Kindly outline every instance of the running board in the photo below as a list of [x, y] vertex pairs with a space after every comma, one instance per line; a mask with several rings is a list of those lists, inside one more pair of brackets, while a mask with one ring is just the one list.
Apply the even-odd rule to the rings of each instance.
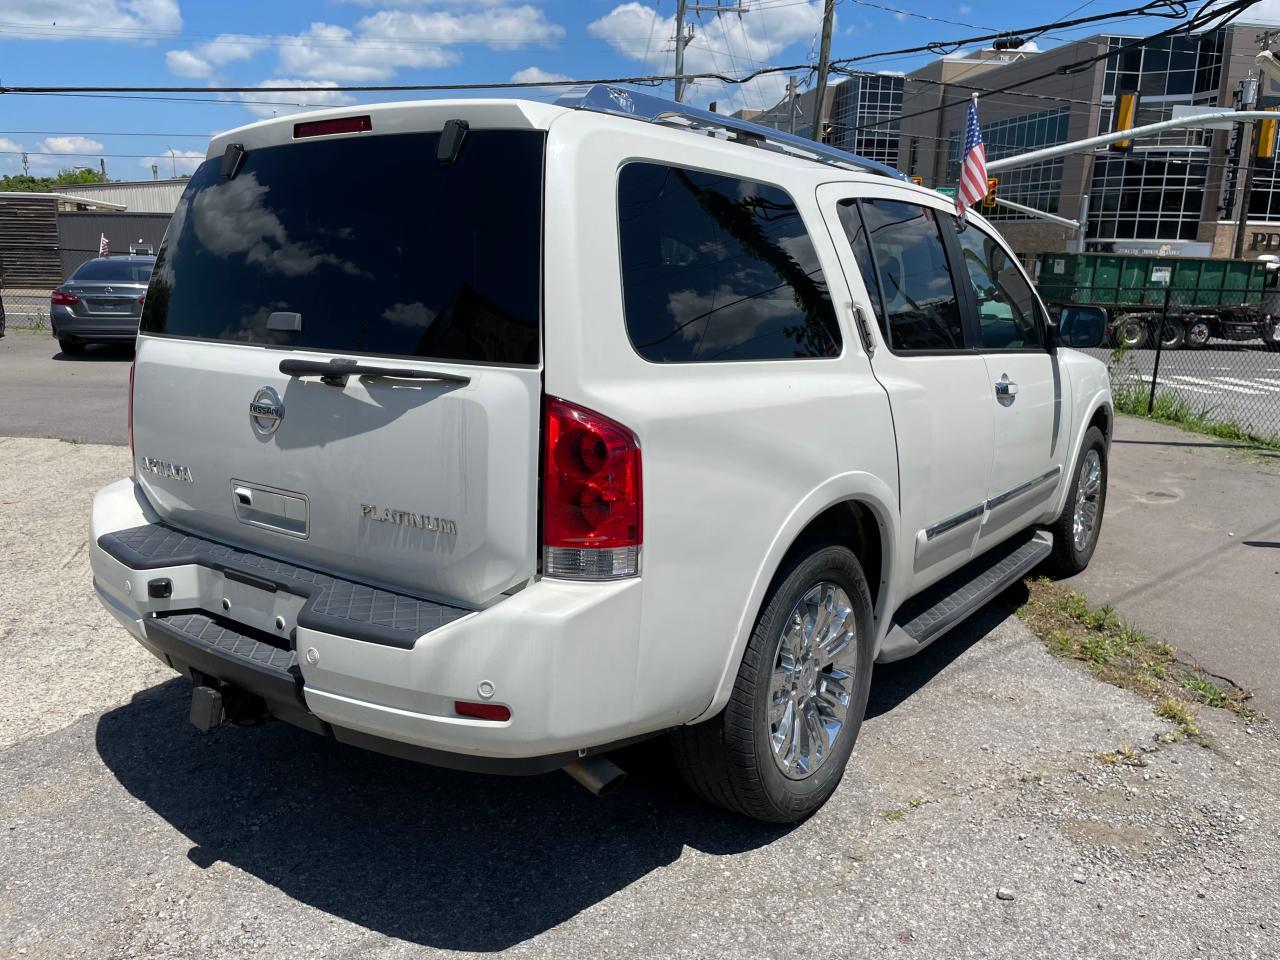
[[1052, 535], [1045, 531], [1036, 531], [1030, 535], [1018, 537], [980, 556], [902, 605], [894, 616], [877, 658], [878, 663], [892, 662], [906, 658], [918, 652], [968, 617], [1011, 584], [1026, 575], [1052, 552]]

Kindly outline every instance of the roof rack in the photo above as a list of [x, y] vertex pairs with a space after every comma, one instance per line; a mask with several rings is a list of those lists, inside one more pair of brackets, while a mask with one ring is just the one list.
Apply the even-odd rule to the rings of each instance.
[[596, 84], [565, 94], [556, 101], [557, 106], [610, 114], [680, 128], [730, 134], [730, 142], [740, 142], [781, 153], [830, 165], [906, 180], [906, 176], [889, 166], [834, 147], [758, 124], [696, 108], [658, 97], [604, 84]]

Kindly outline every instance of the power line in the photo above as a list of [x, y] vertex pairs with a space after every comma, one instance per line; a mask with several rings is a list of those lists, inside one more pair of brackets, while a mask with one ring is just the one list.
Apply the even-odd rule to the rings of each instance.
[[[496, 83], [338, 85], [319, 87], [303, 85], [263, 87], [232, 86], [212, 87], [180, 86], [49, 86], [1, 85], [0, 92], [38, 95], [57, 94], [156, 94], [261, 93], [265, 88], [277, 93], [358, 92], [373, 93], [455, 91], [557, 87], [597, 84], [629, 84], [653, 86], [676, 80], [675, 75], [649, 74], [637, 76], [557, 81], [513, 81]], [[1150, 0], [1141, 6], [1065, 21], [1061, 21], [947, 41], [934, 41], [922, 45], [837, 59], [830, 63], [833, 69], [865, 60], [903, 54], [950, 52], [958, 48], [1015, 35], [1041, 34], [1048, 30], [1132, 16], [1181, 17], [1186, 15], [1186, 4], [1181, 0]], [[813, 70], [812, 64], [804, 63], [759, 68], [741, 77], [715, 72], [683, 75], [684, 80], [714, 80], [729, 84], [741, 84], [768, 74]], [[1212, 12], [1215, 18], [1225, 11], [1241, 11], [1258, 0], [1236, 0]], [[1160, 37], [1174, 32], [1182, 26], [1153, 36]]]

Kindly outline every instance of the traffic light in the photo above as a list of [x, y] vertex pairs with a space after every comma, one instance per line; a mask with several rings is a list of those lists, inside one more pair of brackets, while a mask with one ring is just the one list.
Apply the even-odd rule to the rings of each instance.
[[983, 208], [993, 208], [997, 206], [997, 192], [999, 180], [990, 176], [987, 180], [988, 190], [982, 201]]
[[[1113, 112], [1111, 133], [1113, 133], [1132, 128], [1136, 123], [1136, 113], [1138, 102], [1138, 94], [1134, 92], [1122, 92], [1116, 96]], [[1120, 152], [1130, 152], [1133, 141], [1126, 139], [1114, 142], [1110, 147], [1114, 150]]]
[[919, 186], [923, 186], [923, 180], [922, 176], [916, 175], [911, 175], [910, 179], [912, 183]]
[[[1274, 159], [1276, 151], [1277, 128], [1278, 120], [1270, 118], [1259, 121], [1256, 156], [1260, 159]], [[1266, 107], [1267, 111], [1272, 112], [1276, 111], [1277, 107]]]

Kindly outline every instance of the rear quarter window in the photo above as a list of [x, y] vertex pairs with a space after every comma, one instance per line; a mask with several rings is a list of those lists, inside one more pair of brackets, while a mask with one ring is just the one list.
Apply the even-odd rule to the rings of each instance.
[[832, 302], [809, 235], [793, 199], [779, 187], [748, 180], [654, 163], [633, 162], [620, 169], [618, 189], [620, 252], [626, 329], [636, 351], [648, 361], [666, 363], [797, 359], [838, 356], [841, 351], [841, 339]]
[[[221, 177], [221, 157], [199, 166], [176, 210], [158, 257], [140, 328], [146, 333], [340, 353], [518, 365], [537, 364], [540, 352], [543, 132], [484, 130], [469, 133], [455, 162], [443, 165], [436, 158], [439, 133], [396, 134], [314, 141], [250, 150], [233, 180]], [[301, 314], [300, 330], [270, 318], [272, 313]]]

